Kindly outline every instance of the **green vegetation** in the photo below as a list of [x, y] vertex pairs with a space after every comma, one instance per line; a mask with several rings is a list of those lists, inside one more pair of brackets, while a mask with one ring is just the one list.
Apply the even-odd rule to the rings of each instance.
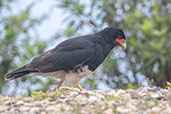
[[102, 114], [103, 112], [103, 110], [99, 107], [95, 109], [95, 112], [98, 114]]
[[154, 104], [157, 106], [158, 105], [158, 101], [156, 97], [154, 100]]
[[[55, 98], [59, 97], [59, 96], [69, 92], [73, 90], [74, 89], [71, 89], [63, 91], [59, 89], [55, 90], [54, 92], [46, 91], [47, 92], [39, 91], [32, 91], [31, 93], [31, 97], [32, 97], [37, 100], [42, 100], [48, 98]], [[61, 108], [62, 110], [62, 105]]]
[[108, 96], [110, 97], [107, 97], [104, 99], [101, 100], [110, 101], [114, 101], [118, 102], [118, 101], [122, 100], [122, 98], [118, 96], [117, 97], [113, 96]]
[[133, 84], [129, 82], [125, 87], [124, 89], [134, 89], [138, 88], [138, 84]]
[[4, 98], [5, 97], [0, 95], [0, 98]]
[[61, 112], [65, 111], [65, 107], [64, 109], [62, 102], [60, 105], [60, 111], [63, 111]]
[[171, 89], [171, 79], [170, 82], [167, 82], [167, 87], [165, 88]]
[[140, 100], [139, 103], [143, 106], [149, 107], [149, 105], [148, 101], [144, 101]]
[[[12, 4], [18, 1], [16, 0], [1, 0], [0, 3], [0, 94], [2, 89], [6, 84], [6, 82], [4, 79], [4, 74], [11, 70], [22, 66], [28, 62], [32, 58], [36, 55], [43, 52], [46, 47], [46, 42], [44, 41], [39, 41], [40, 37], [36, 35], [35, 26], [39, 25], [44, 19], [44, 17], [43, 16], [38, 19], [32, 17], [31, 14], [31, 10], [35, 3], [30, 4], [29, 6], [15, 14], [13, 8], [12, 10], [13, 5]], [[35, 83], [33, 80], [28, 77], [24, 77], [21, 81], [24, 82], [28, 80], [30, 80], [31, 83]], [[12, 86], [16, 86], [16, 88], [20, 86], [16, 81], [14, 85]], [[32, 31], [32, 34], [29, 33]]]
[[76, 104], [72, 104], [73, 109], [72, 112], [72, 113], [77, 114], [81, 114], [82, 106], [78, 103]]

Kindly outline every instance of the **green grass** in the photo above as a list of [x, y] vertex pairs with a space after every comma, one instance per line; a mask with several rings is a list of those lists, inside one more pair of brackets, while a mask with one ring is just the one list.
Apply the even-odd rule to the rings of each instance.
[[108, 97], [107, 97], [101, 100], [108, 101], [115, 101], [117, 102], [123, 99], [119, 98], [121, 97], [110, 96]]
[[8, 96], [4, 96], [0, 95], [0, 98], [8, 98]]
[[171, 79], [170, 82], [168, 82], [170, 81], [166, 82], [167, 86], [166, 88], [171, 89]]
[[72, 107], [73, 107], [72, 112], [74, 114], [81, 114], [82, 107], [81, 104], [77, 103], [78, 104], [73, 104]]
[[65, 107], [64, 109], [62, 102], [60, 105], [60, 111], [64, 112], [65, 111]]
[[47, 91], [46, 92], [40, 91], [32, 91], [31, 93], [31, 97], [37, 100], [42, 100], [48, 98], [56, 98], [63, 94], [67, 93], [73, 90], [74, 89], [71, 89], [63, 91], [59, 89], [58, 88], [55, 92], [51, 92]]
[[5, 97], [0, 95], [0, 98], [4, 98]]
[[149, 103], [150, 102], [146, 101], [139, 100], [139, 103], [144, 106], [149, 107]]

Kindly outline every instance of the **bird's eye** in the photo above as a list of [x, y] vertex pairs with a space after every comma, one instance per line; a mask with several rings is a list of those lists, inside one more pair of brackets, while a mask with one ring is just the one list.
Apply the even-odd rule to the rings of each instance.
[[118, 38], [121, 39], [123, 38], [119, 35]]

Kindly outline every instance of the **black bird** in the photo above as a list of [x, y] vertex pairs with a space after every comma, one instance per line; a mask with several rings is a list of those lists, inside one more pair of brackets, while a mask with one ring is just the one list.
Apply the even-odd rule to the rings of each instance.
[[10, 80], [21, 77], [27, 74], [32, 73], [43, 76], [48, 77], [48, 76], [57, 78], [61, 80], [57, 87], [58, 89], [65, 80], [68, 85], [77, 86], [80, 90], [84, 89], [79, 85], [79, 81], [84, 77], [90, 75], [104, 60], [109, 53], [115, 46], [120, 45], [125, 51], [126, 47], [126, 39], [124, 34], [122, 30], [117, 28], [108, 27], [103, 30], [94, 34], [93, 34], [82, 36], [77, 37], [66, 40], [61, 43], [54, 48], [36, 57], [28, 64], [20, 68], [8, 73], [4, 76], [6, 80]]

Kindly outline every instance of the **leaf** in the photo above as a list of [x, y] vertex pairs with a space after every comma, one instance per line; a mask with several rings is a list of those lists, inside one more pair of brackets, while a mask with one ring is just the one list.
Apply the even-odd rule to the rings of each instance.
[[30, 45], [28, 47], [27, 45], [27, 50], [29, 54], [34, 55], [35, 55], [34, 50], [34, 46]]
[[139, 19], [143, 17], [141, 16], [143, 16], [141, 12], [137, 9], [137, 10], [134, 11], [135, 17], [139, 18]]
[[138, 44], [136, 40], [134, 39], [136, 38], [130, 38], [129, 41], [130, 46], [134, 47], [132, 48], [137, 48], [138, 46]]
[[84, 5], [80, 4], [76, 5], [75, 9], [78, 14], [82, 14], [84, 9]]
[[150, 31], [153, 29], [154, 25], [152, 20], [150, 19], [145, 19], [143, 22], [143, 31], [147, 34], [149, 34], [149, 30]]

